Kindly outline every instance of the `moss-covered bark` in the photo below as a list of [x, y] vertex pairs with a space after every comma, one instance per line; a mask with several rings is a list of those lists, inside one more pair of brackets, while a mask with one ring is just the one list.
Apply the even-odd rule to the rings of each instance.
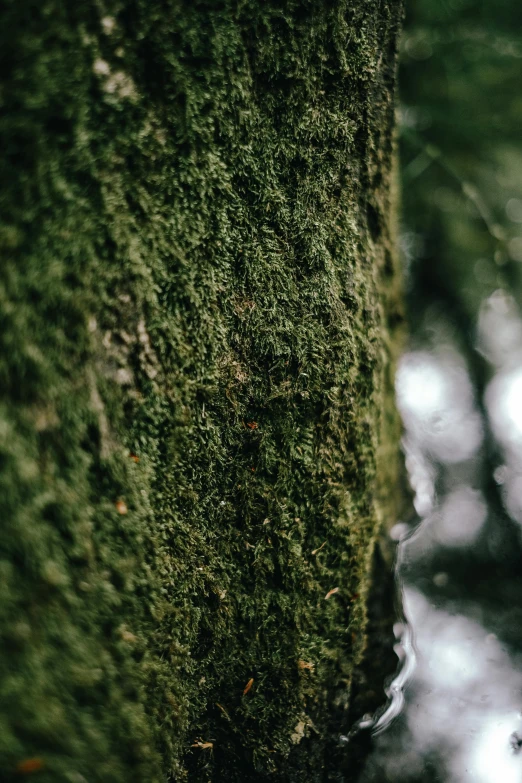
[[0, 778], [6, 781], [28, 776], [46, 783], [190, 781], [323, 780], [329, 775], [326, 748], [333, 725], [341, 731], [353, 667], [363, 651], [368, 563], [383, 507], [393, 496], [396, 421], [389, 405], [390, 325], [399, 315], [389, 224], [395, 50], [400, 2], [383, 0], [4, 0], [0, 13], [1, 116], [0, 121], [0, 474], [2, 533], [0, 537]]

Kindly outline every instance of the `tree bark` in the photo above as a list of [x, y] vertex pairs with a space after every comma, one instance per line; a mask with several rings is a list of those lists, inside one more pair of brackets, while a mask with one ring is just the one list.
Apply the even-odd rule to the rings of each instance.
[[392, 520], [397, 496], [397, 421], [392, 402], [391, 375], [401, 308], [391, 223], [395, 58], [401, 3], [394, 0], [4, 0], [0, 14], [1, 101], [0, 444], [2, 535], [0, 539], [0, 770], [3, 781], [38, 772], [39, 782], [325, 780], [332, 772], [327, 748], [348, 710], [352, 673], [364, 650], [369, 564], [382, 520]]

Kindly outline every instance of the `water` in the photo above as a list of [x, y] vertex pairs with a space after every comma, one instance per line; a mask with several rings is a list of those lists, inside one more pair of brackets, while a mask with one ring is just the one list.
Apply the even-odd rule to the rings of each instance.
[[402, 174], [402, 246], [412, 343], [402, 360], [397, 377], [397, 400], [404, 424], [403, 449], [415, 507], [410, 519], [399, 520], [390, 533], [397, 546], [396, 576], [398, 599], [395, 650], [400, 660], [397, 677], [387, 686], [388, 706], [363, 721], [361, 731], [346, 738], [346, 747], [373, 731], [372, 748], [359, 782], [522, 783], [522, 420], [522, 167], [520, 82], [522, 6], [509, 0], [443, 0], [407, 0], [406, 22], [401, 46], [399, 131]]
[[466, 351], [459, 332], [445, 308], [428, 307], [414, 335], [414, 347], [403, 356], [396, 376], [397, 401], [404, 425], [403, 449], [410, 484], [414, 493], [415, 519], [395, 524], [390, 536], [398, 542], [396, 571], [401, 616], [394, 629], [400, 670], [387, 689], [388, 707], [361, 723], [373, 732], [373, 747], [359, 783], [398, 781], [405, 783], [440, 781], [446, 783], [519, 783], [522, 779], [522, 320], [514, 300], [501, 288], [484, 299], [476, 322], [472, 351]]

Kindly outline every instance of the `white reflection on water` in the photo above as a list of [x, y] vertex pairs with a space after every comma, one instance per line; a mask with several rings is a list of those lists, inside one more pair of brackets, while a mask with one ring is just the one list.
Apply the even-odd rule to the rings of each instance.
[[405, 464], [408, 474], [409, 482], [411, 487], [415, 493], [414, 502], [413, 500], [415, 510], [420, 517], [426, 516], [431, 511], [434, 502], [435, 484], [435, 470], [432, 462], [424, 453], [414, 436], [405, 435], [402, 442], [402, 445], [405, 456]]
[[475, 408], [472, 387], [464, 364], [456, 352], [447, 351], [438, 355], [425, 351], [416, 351], [405, 354], [400, 361], [396, 377], [397, 404], [403, 419], [407, 437], [423, 451], [444, 463], [456, 463], [470, 458], [481, 445], [483, 434], [481, 420]]
[[460, 760], [460, 765], [466, 764], [473, 780], [479, 783], [520, 783], [521, 777], [521, 759], [515, 752], [510, 742], [505, 740], [515, 728], [519, 728], [521, 721], [518, 713], [491, 713], [480, 730], [474, 738], [470, 749], [465, 758]]
[[[518, 688], [522, 687], [522, 674], [514, 670], [512, 661], [494, 634], [488, 633], [481, 624], [462, 614], [454, 614], [442, 608], [437, 608], [418, 590], [412, 587], [405, 587], [403, 596], [405, 613], [415, 630], [415, 646], [417, 654], [417, 663], [414, 679], [430, 693], [430, 700], [426, 710], [426, 715], [451, 713], [455, 718], [455, 711], [465, 714], [469, 707], [480, 701], [482, 717], [479, 722], [499, 708], [512, 708], [516, 712], [520, 708]], [[430, 719], [420, 725], [413, 719], [415, 733], [427, 744], [438, 733], [459, 730], [456, 724], [436, 726]]]
[[473, 543], [479, 536], [487, 517], [487, 507], [482, 493], [467, 486], [459, 486], [446, 497], [438, 515], [435, 533], [439, 543], [451, 546], [465, 547]]
[[416, 653], [412, 636], [412, 626], [407, 623], [395, 623], [394, 631], [397, 642], [394, 648], [400, 663], [400, 669], [397, 675], [386, 690], [386, 694], [389, 700], [389, 704], [384, 712], [373, 725], [373, 730], [376, 734], [386, 729], [390, 724], [403, 710], [405, 702], [405, 692], [415, 670], [416, 662]]
[[496, 438], [508, 451], [515, 451], [514, 456], [520, 457], [520, 449], [522, 445], [522, 366], [506, 371], [501, 371], [497, 373], [487, 388], [485, 398], [489, 418]]
[[502, 497], [505, 509], [513, 520], [522, 525], [522, 321], [514, 299], [500, 289], [485, 301], [480, 311], [478, 332], [479, 346], [496, 371], [485, 392], [485, 406], [492, 431], [504, 455], [505, 465], [499, 466], [494, 473], [495, 480], [502, 485]]
[[504, 291], [499, 289], [484, 301], [480, 310], [478, 324], [478, 349], [495, 367], [504, 367], [520, 365], [522, 348], [522, 322], [514, 299]]
[[380, 773], [372, 775], [371, 768], [363, 781], [382, 781], [383, 767], [388, 781], [425, 781], [422, 759], [435, 753], [442, 756], [445, 772], [438, 780], [453, 783], [519, 783], [522, 778], [522, 758], [517, 752], [518, 736], [522, 729], [519, 709], [522, 686], [520, 663], [512, 659], [494, 634], [489, 633], [480, 623], [461, 613], [453, 614], [445, 609], [435, 607], [421, 591], [406, 585], [403, 590], [404, 611], [410, 630], [414, 629], [414, 648], [407, 656], [400, 674], [393, 683], [390, 706], [374, 727], [374, 732], [386, 732], [386, 727], [398, 714], [398, 708], [403, 710], [403, 726], [399, 741], [381, 750]]
[[[376, 749], [364, 773], [361, 783], [440, 781], [451, 783], [522, 783], [522, 660], [510, 652], [490, 629], [498, 630], [491, 605], [486, 611], [486, 598], [474, 594], [482, 579], [481, 566], [474, 565], [472, 575], [461, 578], [459, 562], [468, 551], [488, 552], [490, 536], [503, 535], [494, 529], [499, 511], [492, 512], [481, 488], [484, 484], [483, 416], [477, 407], [472, 384], [463, 357], [443, 339], [438, 349], [407, 352], [400, 363], [396, 381], [397, 401], [404, 427], [403, 447], [416, 510], [421, 520], [412, 532], [401, 521], [392, 528], [391, 537], [399, 542], [397, 570], [405, 622], [396, 650], [403, 665], [387, 692], [390, 700], [387, 710], [374, 723]], [[495, 372], [484, 397], [490, 427], [502, 453], [504, 462], [493, 471], [507, 512], [522, 526], [522, 321], [513, 301], [503, 292], [496, 292], [482, 307], [479, 325], [479, 349]], [[436, 759], [435, 768], [426, 767], [428, 759]]]
[[404, 590], [405, 611], [416, 631], [417, 665], [415, 672], [415, 698], [411, 700], [407, 714], [408, 728], [417, 750], [424, 755], [442, 746], [448, 747], [448, 779], [452, 781], [481, 781], [485, 783], [509, 783], [521, 780], [522, 773], [521, 758], [514, 755], [509, 737], [520, 727], [519, 698], [522, 676], [497, 639], [476, 622], [465, 616], [434, 608], [423, 594], [411, 587]]

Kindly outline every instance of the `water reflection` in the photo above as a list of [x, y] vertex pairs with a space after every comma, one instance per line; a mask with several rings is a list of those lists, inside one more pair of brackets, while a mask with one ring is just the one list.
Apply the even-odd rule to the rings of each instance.
[[398, 522], [389, 534], [398, 544], [397, 573], [405, 622], [397, 624], [397, 653], [401, 662], [399, 673], [387, 689], [389, 704], [373, 721], [374, 747], [360, 782], [376, 781], [518, 783], [522, 780], [522, 579], [519, 566], [522, 518], [522, 320], [513, 300], [504, 291], [497, 291], [482, 304], [477, 326], [477, 351], [486, 359], [489, 376], [483, 401], [479, 397], [463, 356], [443, 319], [432, 325], [422, 348], [406, 353], [397, 373], [397, 399], [404, 426], [403, 448], [418, 517], [413, 524]]
[[479, 344], [484, 354], [494, 366], [496, 371], [485, 392], [485, 402], [488, 418], [494, 435], [505, 464], [498, 466], [494, 473], [495, 481], [502, 487], [501, 495], [505, 509], [512, 519], [522, 525], [522, 321], [513, 298], [499, 289], [484, 304], [481, 310], [479, 321]]
[[[481, 420], [475, 409], [472, 388], [465, 366], [456, 352], [447, 350], [438, 355], [424, 351], [411, 352], [405, 355], [399, 365], [396, 380], [397, 403], [403, 419], [407, 435], [412, 440], [411, 449], [418, 448], [442, 462], [449, 463], [460, 462], [471, 457], [478, 449], [482, 440]], [[406, 460], [411, 459], [411, 454], [406, 444]]]

